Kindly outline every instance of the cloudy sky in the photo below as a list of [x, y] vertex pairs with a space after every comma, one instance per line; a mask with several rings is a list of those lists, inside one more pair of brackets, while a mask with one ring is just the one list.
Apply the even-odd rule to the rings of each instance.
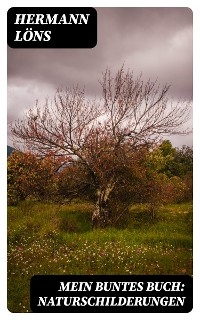
[[[141, 71], [145, 77], [158, 78], [161, 83], [171, 83], [172, 87], [170, 92], [174, 99], [182, 98], [192, 100], [192, 42], [193, 38], [192, 27], [192, 10], [185, 8], [96, 8], [98, 16], [98, 31], [97, 46], [92, 49], [14, 49], [8, 48], [8, 123], [22, 117], [26, 109], [34, 106], [37, 99], [42, 102], [47, 97], [52, 98], [57, 87], [63, 87], [78, 84], [85, 86], [86, 92], [89, 96], [97, 96], [101, 93], [98, 81], [101, 77], [102, 72], [109, 66], [114, 72], [124, 63], [126, 68], [133, 69], [137, 76]], [[187, 145], [192, 145], [192, 135], [188, 136], [176, 137], [171, 140], [176, 146]]]

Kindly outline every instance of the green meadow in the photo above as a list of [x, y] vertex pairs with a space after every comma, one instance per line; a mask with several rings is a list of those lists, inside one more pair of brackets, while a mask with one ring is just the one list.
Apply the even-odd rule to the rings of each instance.
[[55, 204], [43, 204], [26, 200], [17, 206], [8, 206], [8, 309], [12, 312], [31, 312], [29, 304], [29, 287], [31, 276], [39, 274], [53, 274], [76, 275], [87, 274], [91, 275], [100, 274], [119, 274], [123, 275], [144, 274], [192, 274], [192, 203], [167, 205], [160, 208], [153, 222], [144, 205], [134, 205], [126, 216], [122, 217], [115, 226], [105, 229], [92, 230], [91, 219], [93, 208], [91, 204], [75, 201], [70, 204], [59, 205]]

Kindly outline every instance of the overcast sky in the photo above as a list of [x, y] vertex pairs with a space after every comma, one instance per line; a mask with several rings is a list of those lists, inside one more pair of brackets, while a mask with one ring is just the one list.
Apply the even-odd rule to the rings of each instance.
[[[97, 96], [101, 93], [98, 81], [101, 77], [102, 72], [108, 67], [115, 71], [124, 63], [126, 68], [133, 69], [137, 76], [141, 71], [145, 77], [158, 78], [161, 83], [171, 83], [172, 87], [170, 92], [174, 99], [183, 98], [192, 100], [192, 91], [193, 87], [192, 78], [192, 10], [185, 8], [96, 8], [98, 16], [98, 29], [97, 46], [92, 49], [14, 49], [8, 48], [8, 123], [22, 117], [25, 110], [34, 106], [37, 99], [42, 102], [47, 97], [52, 98], [57, 87], [63, 87], [78, 84], [85, 86], [86, 92], [89, 96]], [[173, 145], [179, 146], [183, 144], [192, 145], [192, 135], [188, 136], [172, 138]]]

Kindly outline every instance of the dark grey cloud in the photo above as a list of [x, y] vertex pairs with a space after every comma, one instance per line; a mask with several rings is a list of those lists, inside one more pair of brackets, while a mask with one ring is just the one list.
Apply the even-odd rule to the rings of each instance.
[[98, 81], [106, 67], [110, 67], [115, 71], [124, 63], [126, 68], [133, 69], [136, 74], [142, 72], [145, 77], [158, 78], [160, 82], [165, 82], [172, 83], [171, 93], [176, 100], [180, 97], [192, 100], [192, 13], [190, 9], [186, 8], [96, 8], [98, 15], [98, 42], [96, 47], [92, 49], [14, 49], [8, 48], [8, 122], [23, 116], [24, 109], [34, 105], [36, 99], [44, 99], [47, 97], [52, 97], [57, 87], [62, 86], [68, 86], [79, 83], [81, 85], [85, 86], [87, 94], [91, 96], [100, 94], [100, 87]]

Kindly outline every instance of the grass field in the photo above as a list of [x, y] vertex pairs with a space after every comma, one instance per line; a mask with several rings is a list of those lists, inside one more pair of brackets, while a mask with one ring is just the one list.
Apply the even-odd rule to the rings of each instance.
[[8, 309], [12, 312], [30, 312], [29, 301], [29, 287], [30, 279], [33, 275], [40, 274], [132, 274], [192, 274], [192, 204], [175, 204], [162, 207], [159, 211], [155, 220], [151, 221], [148, 213], [143, 205], [136, 205], [132, 207], [128, 215], [119, 221], [117, 226], [104, 230], [91, 230], [91, 217], [93, 208], [90, 204], [77, 202], [66, 205], [43, 204], [26, 201], [15, 207], [8, 207]]

